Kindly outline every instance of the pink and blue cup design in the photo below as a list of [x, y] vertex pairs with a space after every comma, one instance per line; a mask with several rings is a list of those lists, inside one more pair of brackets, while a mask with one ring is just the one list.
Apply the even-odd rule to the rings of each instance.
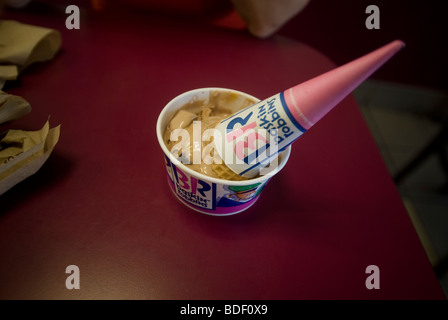
[[168, 184], [174, 194], [178, 200], [188, 207], [196, 211], [210, 215], [223, 216], [239, 213], [251, 207], [259, 198], [269, 180], [282, 169], [289, 159], [291, 148], [287, 147], [282, 153], [280, 160], [275, 168], [268, 173], [249, 180], [239, 181], [233, 181], [215, 178], [204, 175], [191, 169], [186, 165], [177, 160], [166, 146], [163, 137], [165, 131], [170, 120], [179, 108], [194, 100], [207, 100], [211, 92], [230, 92], [235, 93], [255, 102], [260, 100], [245, 93], [234, 90], [222, 88], [202, 88], [189, 91], [176, 97], [167, 104], [160, 114], [157, 123], [157, 135], [160, 146], [164, 153], [164, 160]]

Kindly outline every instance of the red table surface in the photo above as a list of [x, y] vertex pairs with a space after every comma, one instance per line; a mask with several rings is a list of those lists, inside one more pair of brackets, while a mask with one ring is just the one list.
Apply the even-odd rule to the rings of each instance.
[[[291, 157], [283, 171], [272, 179], [255, 205], [243, 213], [227, 217], [207, 216], [188, 209], [175, 199], [167, 184], [163, 157], [155, 135], [157, 116], [167, 102], [182, 92], [199, 87], [224, 87], [240, 90], [261, 98], [265, 98], [335, 67], [329, 58], [305, 44], [277, 36], [263, 40], [253, 38], [244, 31], [226, 30], [189, 22], [135, 15], [131, 20], [119, 15], [81, 13], [81, 30], [66, 30], [64, 11], [57, 9], [6, 12], [6, 18], [60, 30], [63, 40], [61, 51], [52, 61], [33, 66], [24, 73], [20, 83], [7, 92], [27, 98], [33, 112], [9, 126], [31, 130], [40, 129], [49, 116], [51, 126], [61, 124], [61, 137], [50, 158], [38, 172], [0, 197], [0, 299], [444, 299], [443, 293], [398, 193], [355, 101], [351, 94], [293, 145]], [[65, 284], [69, 264], [80, 268], [80, 289], [67, 290]], [[369, 264], [380, 268], [380, 289], [367, 289], [365, 283]], [[347, 62], [357, 57], [350, 56], [347, 48]]]

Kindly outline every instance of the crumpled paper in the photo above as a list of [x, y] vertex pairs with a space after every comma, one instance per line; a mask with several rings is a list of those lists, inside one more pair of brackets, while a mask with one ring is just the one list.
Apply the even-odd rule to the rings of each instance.
[[1, 90], [7, 80], [15, 80], [24, 69], [33, 63], [46, 61], [52, 59], [59, 50], [62, 42], [60, 33], [56, 30], [42, 27], [29, 25], [12, 20], [0, 20], [0, 88]]
[[20, 118], [27, 114], [31, 111], [31, 106], [26, 100], [21, 97], [9, 94], [1, 90], [0, 91], [0, 125]]
[[[0, 20], [0, 88], [1, 90], [7, 80], [15, 80], [24, 69], [33, 63], [52, 59], [61, 47], [61, 34], [56, 30], [25, 24], [11, 20]], [[50, 129], [48, 120], [41, 130], [29, 131], [12, 129], [0, 134], [0, 195], [20, 182], [38, 171], [48, 158], [59, 139], [60, 131], [60, 126]], [[31, 111], [31, 107], [27, 101], [21, 97], [8, 94], [0, 90], [0, 121], [0, 125], [20, 118]]]
[[41, 130], [33, 131], [29, 131], [10, 129], [4, 135], [0, 136], [0, 196], [15, 185], [38, 171], [49, 157], [59, 138], [60, 132], [60, 125], [51, 129], [50, 130], [49, 121], [47, 121]]

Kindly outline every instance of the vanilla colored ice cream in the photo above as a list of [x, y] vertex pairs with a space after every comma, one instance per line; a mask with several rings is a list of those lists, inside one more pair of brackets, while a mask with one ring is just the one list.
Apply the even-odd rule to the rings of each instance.
[[238, 181], [249, 179], [235, 173], [229, 169], [219, 157], [218, 153], [214, 151], [213, 136], [209, 135], [219, 122], [229, 117], [236, 112], [245, 108], [255, 103], [257, 101], [244, 98], [232, 92], [217, 92], [211, 92], [208, 100], [194, 100], [187, 103], [176, 112], [170, 121], [164, 134], [164, 140], [167, 148], [185, 164], [191, 169], [210, 177]]

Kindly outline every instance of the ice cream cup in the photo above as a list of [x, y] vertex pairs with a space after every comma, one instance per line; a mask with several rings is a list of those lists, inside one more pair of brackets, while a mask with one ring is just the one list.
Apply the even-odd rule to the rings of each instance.
[[[179, 108], [194, 100], [208, 100], [210, 93], [215, 92], [230, 92], [238, 95], [238, 98], [247, 99], [253, 104], [261, 100], [245, 93], [231, 89], [210, 87], [191, 90], [176, 97], [169, 102], [160, 113], [157, 123], [156, 131], [159, 144], [164, 154], [165, 165], [167, 176], [168, 184], [176, 197], [185, 205], [194, 210], [205, 214], [217, 216], [224, 216], [231, 215], [242, 212], [252, 206], [259, 198], [264, 188], [270, 179], [278, 173], [285, 165], [289, 158], [291, 150], [291, 146], [287, 147], [282, 153], [278, 163], [269, 173], [244, 181], [235, 181], [213, 178], [195, 171], [177, 160], [168, 149], [164, 141], [163, 136], [169, 122]], [[229, 105], [228, 108], [237, 108], [237, 105]]]

